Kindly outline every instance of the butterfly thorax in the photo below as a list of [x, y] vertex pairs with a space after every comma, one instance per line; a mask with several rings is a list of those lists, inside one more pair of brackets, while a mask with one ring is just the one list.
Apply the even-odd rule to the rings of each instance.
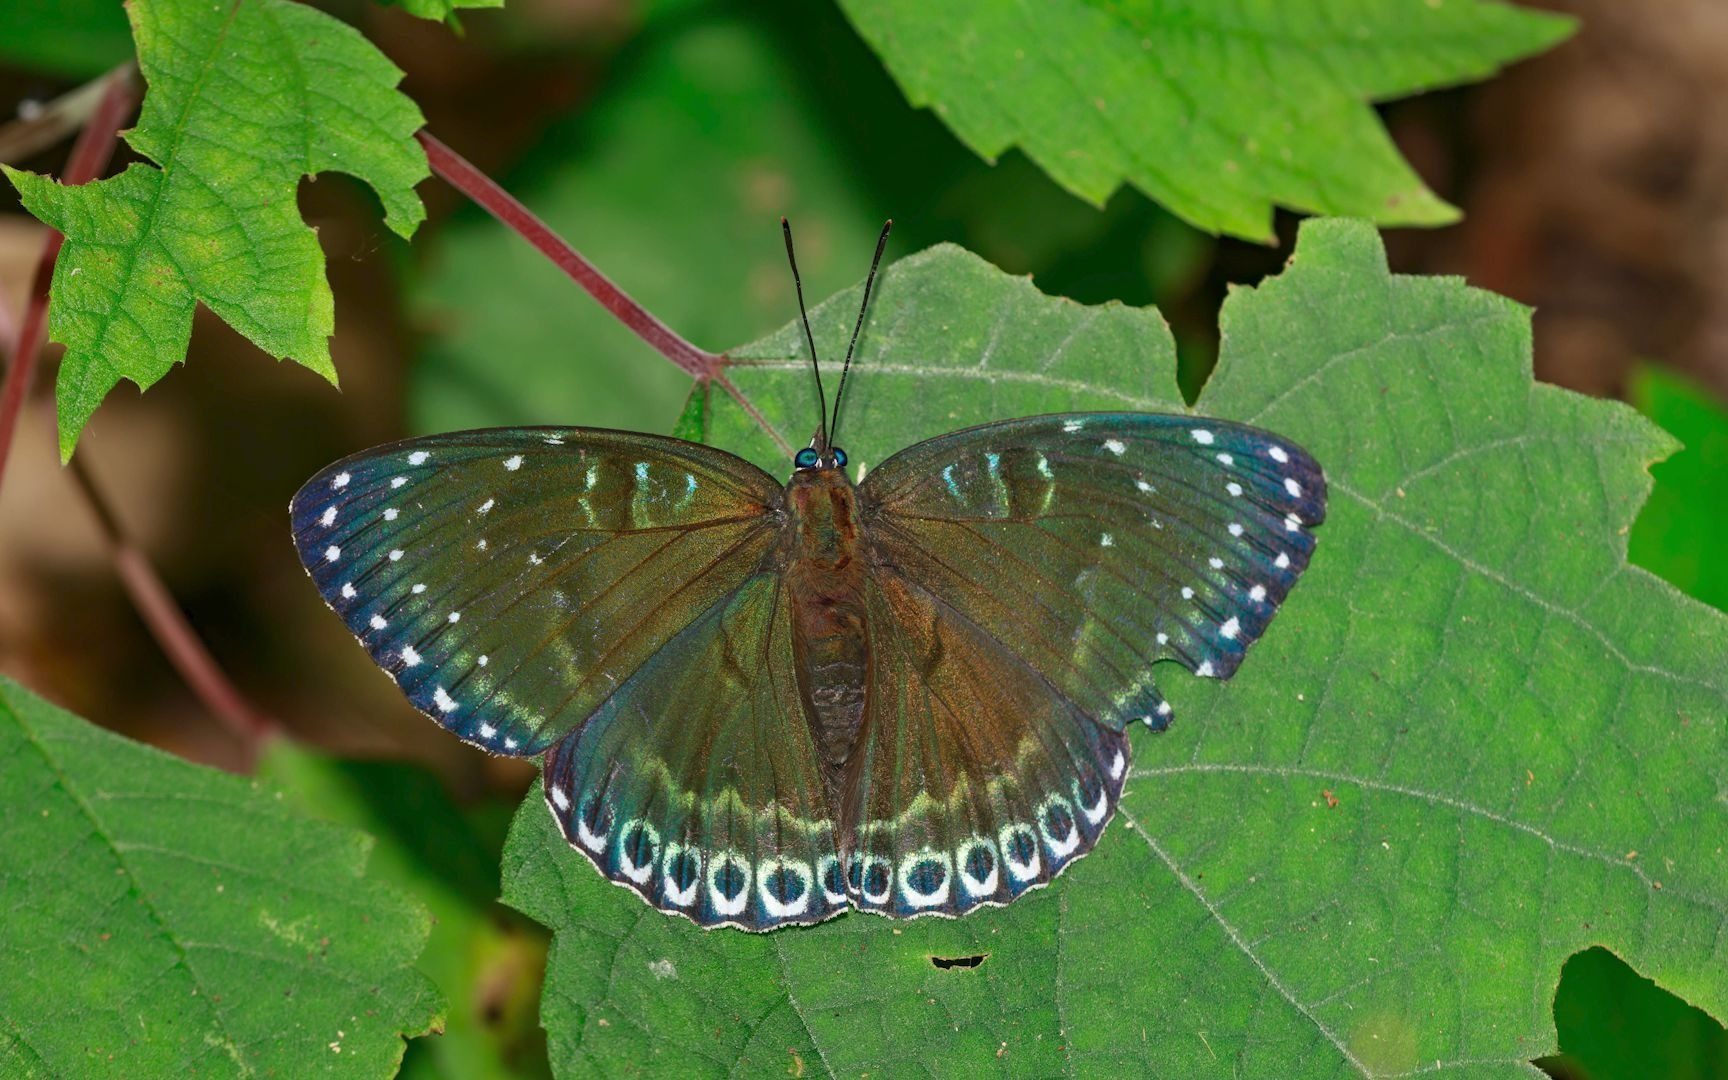
[[794, 654], [799, 688], [832, 801], [837, 797], [844, 767], [855, 747], [863, 714], [868, 649], [864, 616], [864, 565], [857, 502], [853, 486], [840, 469], [812, 469], [795, 472], [785, 492], [791, 544], [785, 577], [791, 600]]

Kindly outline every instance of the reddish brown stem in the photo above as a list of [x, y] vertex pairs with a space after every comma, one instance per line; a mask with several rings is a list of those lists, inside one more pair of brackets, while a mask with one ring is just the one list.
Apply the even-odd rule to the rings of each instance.
[[692, 345], [641, 306], [502, 187], [424, 129], [416, 136], [425, 149], [432, 170], [527, 240], [645, 342], [697, 379], [710, 379], [722, 369], [721, 357]]
[[[35, 272], [30, 297], [11, 351], [12, 360], [0, 385], [0, 481], [3, 476], [21, 412], [45, 341], [50, 281], [63, 238], [59, 232], [51, 229]], [[113, 154], [120, 125], [132, 111], [135, 101], [131, 68], [127, 68], [110, 75], [102, 98], [75, 142], [63, 178], [64, 184], [77, 185], [91, 181], [105, 169]]]
[[[252, 709], [223, 671], [184, 616], [143, 551], [128, 539], [109, 503], [78, 457], [73, 459], [70, 472], [98, 520], [124, 588], [161, 649], [199, 699], [243, 745], [250, 757], [261, 739], [275, 731], [275, 724]], [[64, 239], [58, 231], [50, 230], [37, 266], [28, 306], [13, 338], [0, 339], [0, 345], [8, 345], [13, 359], [0, 388], [0, 471], [1, 475], [45, 340], [51, 275]], [[100, 175], [111, 159], [120, 126], [135, 105], [133, 70], [129, 65], [111, 76], [100, 100], [75, 143], [62, 179], [65, 184], [83, 184]]]
[[85, 468], [83, 455], [73, 457], [69, 471], [95, 514], [126, 592], [155, 640], [191, 690], [243, 746], [249, 759], [255, 755], [258, 743], [278, 730], [275, 723], [253, 709], [228, 677], [189, 622], [144, 552], [128, 539], [108, 499]]

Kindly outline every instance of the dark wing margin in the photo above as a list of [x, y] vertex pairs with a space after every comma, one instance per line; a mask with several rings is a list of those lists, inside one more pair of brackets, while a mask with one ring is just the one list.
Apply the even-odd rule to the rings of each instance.
[[1327, 487], [1318, 462], [1288, 439], [1248, 426], [1208, 418], [1157, 414], [1075, 413], [1012, 420], [960, 431], [918, 444], [888, 459], [862, 482], [860, 499], [875, 562], [923, 587], [1044, 677], [1082, 712], [1117, 731], [1136, 717], [1163, 728], [1171, 712], [1151, 679], [1154, 661], [1171, 658], [1201, 677], [1229, 678], [1306, 568], [1314, 548], [1313, 528], [1324, 520]]
[[583, 722], [619, 684], [702, 614], [739, 589], [777, 538], [781, 486], [759, 468], [722, 451], [665, 437], [593, 429], [549, 427], [462, 432], [405, 441], [356, 454], [319, 472], [295, 496], [290, 506], [296, 550], [323, 598], [416, 707], [466, 741], [495, 753], [524, 756], [538, 753]]
[[844, 911], [847, 905], [819, 765], [800, 703], [792, 651], [790, 602], [776, 572], [755, 575], [675, 637], [618, 689], [584, 726], [555, 745], [547, 756], [543, 778], [546, 801], [568, 842], [609, 878], [663, 911], [686, 916], [704, 927], [730, 926], [753, 931], [820, 921]]

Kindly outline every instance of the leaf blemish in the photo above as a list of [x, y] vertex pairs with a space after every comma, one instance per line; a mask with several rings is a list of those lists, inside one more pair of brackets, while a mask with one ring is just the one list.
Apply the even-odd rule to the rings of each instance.
[[930, 956], [930, 961], [937, 969], [946, 970], [958, 968], [970, 969], [979, 967], [987, 958], [989, 953], [957, 957]]

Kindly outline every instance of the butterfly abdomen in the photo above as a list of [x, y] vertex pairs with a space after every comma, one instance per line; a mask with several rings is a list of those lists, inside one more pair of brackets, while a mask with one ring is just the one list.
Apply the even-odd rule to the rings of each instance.
[[799, 471], [788, 485], [786, 502], [791, 518], [792, 548], [785, 575], [793, 617], [793, 647], [801, 696], [816, 749], [822, 763], [831, 803], [837, 798], [844, 767], [855, 748], [863, 713], [868, 647], [864, 615], [864, 568], [854, 489], [841, 471], [824, 469]]

